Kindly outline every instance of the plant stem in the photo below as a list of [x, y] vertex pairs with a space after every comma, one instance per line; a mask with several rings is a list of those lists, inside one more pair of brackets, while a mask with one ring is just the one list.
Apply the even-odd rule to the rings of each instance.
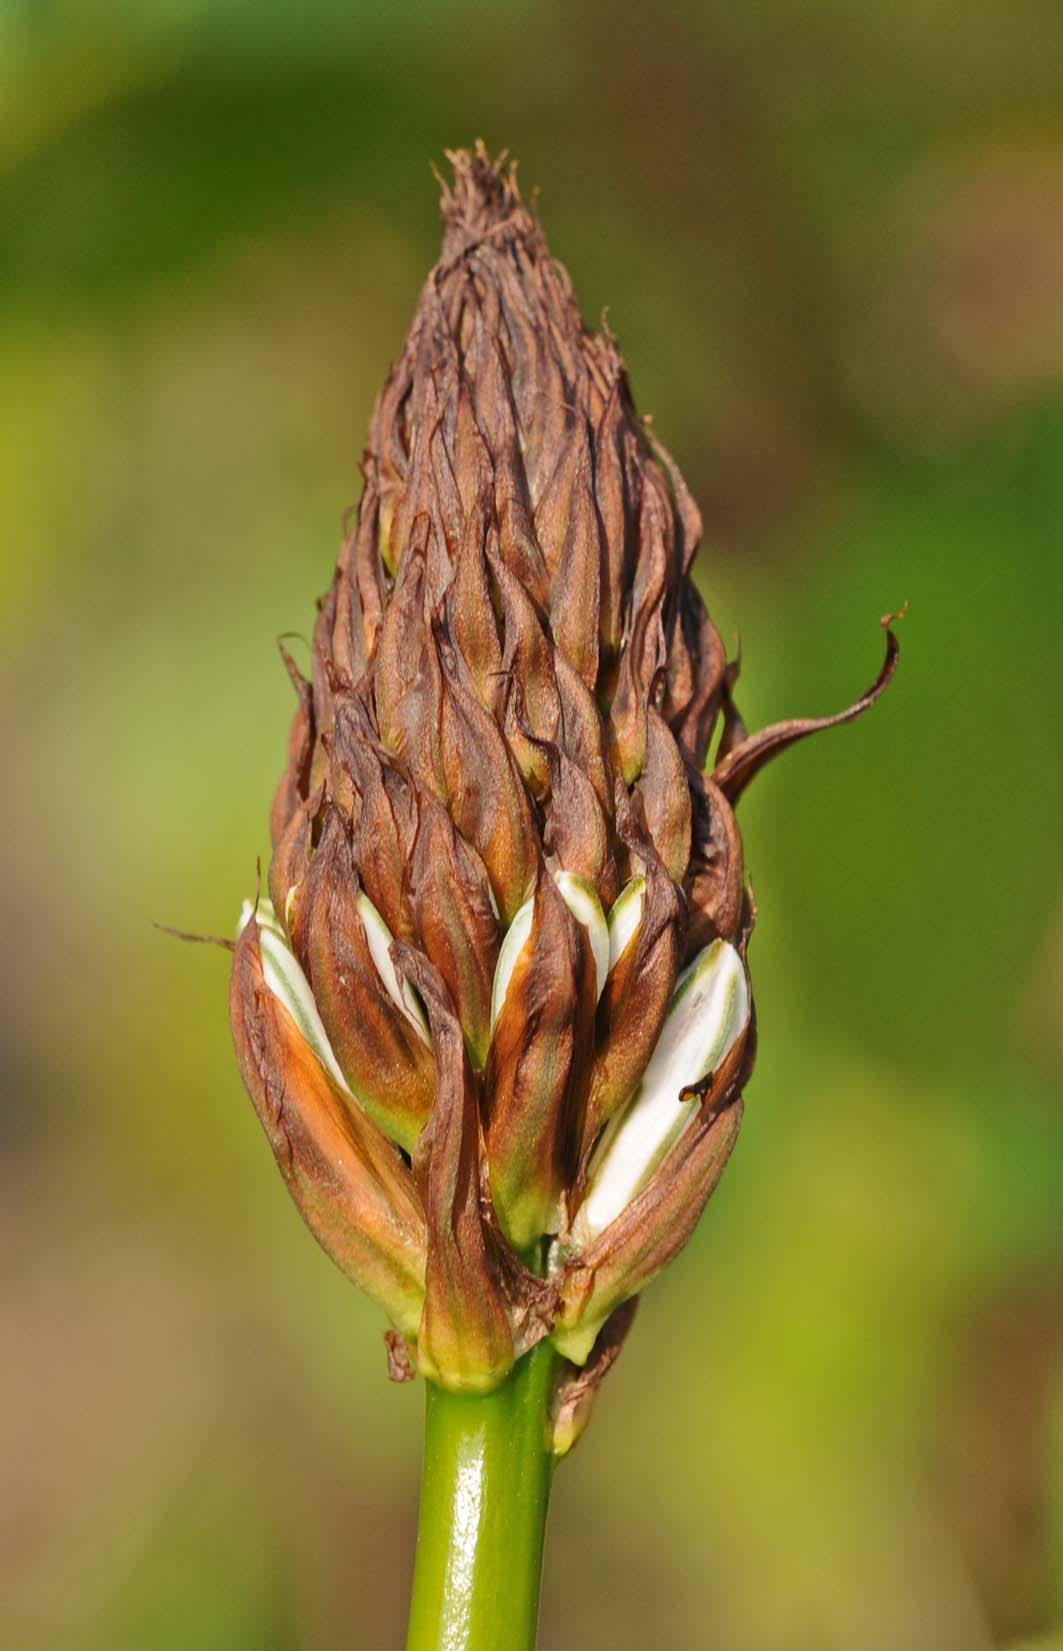
[[521, 1360], [505, 1384], [485, 1396], [454, 1394], [427, 1383], [426, 1430], [418, 1539], [407, 1651], [534, 1651], [546, 1518], [554, 1459], [547, 1447], [546, 1413], [556, 1353], [544, 1342]]

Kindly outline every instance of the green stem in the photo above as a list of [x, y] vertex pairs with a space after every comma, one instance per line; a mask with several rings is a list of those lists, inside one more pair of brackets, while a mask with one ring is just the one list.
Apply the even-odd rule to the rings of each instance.
[[554, 1458], [547, 1448], [546, 1412], [556, 1354], [546, 1342], [520, 1360], [509, 1380], [486, 1396], [458, 1395], [427, 1383], [426, 1431], [418, 1539], [407, 1651], [535, 1651], [545, 1525]]

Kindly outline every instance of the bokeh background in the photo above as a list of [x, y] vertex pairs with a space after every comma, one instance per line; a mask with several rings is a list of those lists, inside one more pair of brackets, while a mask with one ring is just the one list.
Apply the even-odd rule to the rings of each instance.
[[649, 1297], [587, 1437], [558, 1480], [545, 1584], [543, 1651], [975, 1651], [1059, 1648], [1063, 1587], [1063, 915], [1060, 621], [1063, 614], [1063, 11], [1055, 0], [764, 1], [756, 6], [457, 0], [4, 0], [0, 8], [0, 492], [2, 496], [4, 848], [2, 1266], [0, 1637], [16, 1651], [388, 1651], [401, 1645], [415, 1525], [422, 1393], [386, 1383], [380, 1320], [326, 1264], [290, 1208], [234, 1070], [225, 1013], [226, 956], [163, 939], [151, 921], [226, 933], [254, 879], [292, 703], [274, 637], [308, 629], [335, 555], [371, 407], [439, 243], [431, 159], [478, 136], [514, 151], [591, 319], [608, 306], [640, 399], [685, 469], [707, 519], [699, 577], [724, 635], [744, 648], [742, 705], [751, 723], [845, 704], [878, 669], [880, 613], [909, 600], [898, 681], [866, 721], [796, 751], [760, 781], [741, 808], [761, 915], [753, 950], [762, 1050], [739, 1152], [693, 1243]]

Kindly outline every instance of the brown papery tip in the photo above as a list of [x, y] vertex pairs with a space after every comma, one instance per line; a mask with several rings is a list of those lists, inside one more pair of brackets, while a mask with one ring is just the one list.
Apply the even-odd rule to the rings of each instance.
[[526, 239], [541, 242], [542, 238], [536, 221], [523, 202], [517, 182], [517, 165], [504, 150], [492, 161], [482, 140], [477, 140], [473, 149], [444, 151], [455, 173], [452, 186], [437, 173], [441, 189], [441, 212], [445, 227], [442, 255], [444, 262], [457, 258], [487, 237], [506, 227]]

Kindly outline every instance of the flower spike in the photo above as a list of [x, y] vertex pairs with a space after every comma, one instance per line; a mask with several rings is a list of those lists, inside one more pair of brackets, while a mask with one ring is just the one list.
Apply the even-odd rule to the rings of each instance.
[[235, 955], [231, 1013], [242, 1073], [294, 1198], [325, 1249], [390, 1315], [392, 1369], [468, 1395], [498, 1389], [536, 1344], [551, 1335], [558, 1374], [550, 1404], [553, 1448], [560, 1455], [575, 1441], [629, 1325], [637, 1295], [688, 1239], [735, 1145], [754, 1056], [754, 1011], [747, 955], [753, 915], [735, 806], [758, 770], [793, 742], [861, 716], [893, 679], [899, 648], [888, 619], [885, 664], [871, 689], [843, 713], [746, 732], [733, 697], [737, 675], [693, 578], [703, 527], [679, 469], [636, 410], [616, 339], [588, 328], [509, 163], [478, 148], [452, 154], [453, 180], [442, 186], [443, 247], [371, 420], [360, 502], [314, 628], [309, 682], [285, 656], [298, 699], [272, 815], [271, 906], [248, 912]]

